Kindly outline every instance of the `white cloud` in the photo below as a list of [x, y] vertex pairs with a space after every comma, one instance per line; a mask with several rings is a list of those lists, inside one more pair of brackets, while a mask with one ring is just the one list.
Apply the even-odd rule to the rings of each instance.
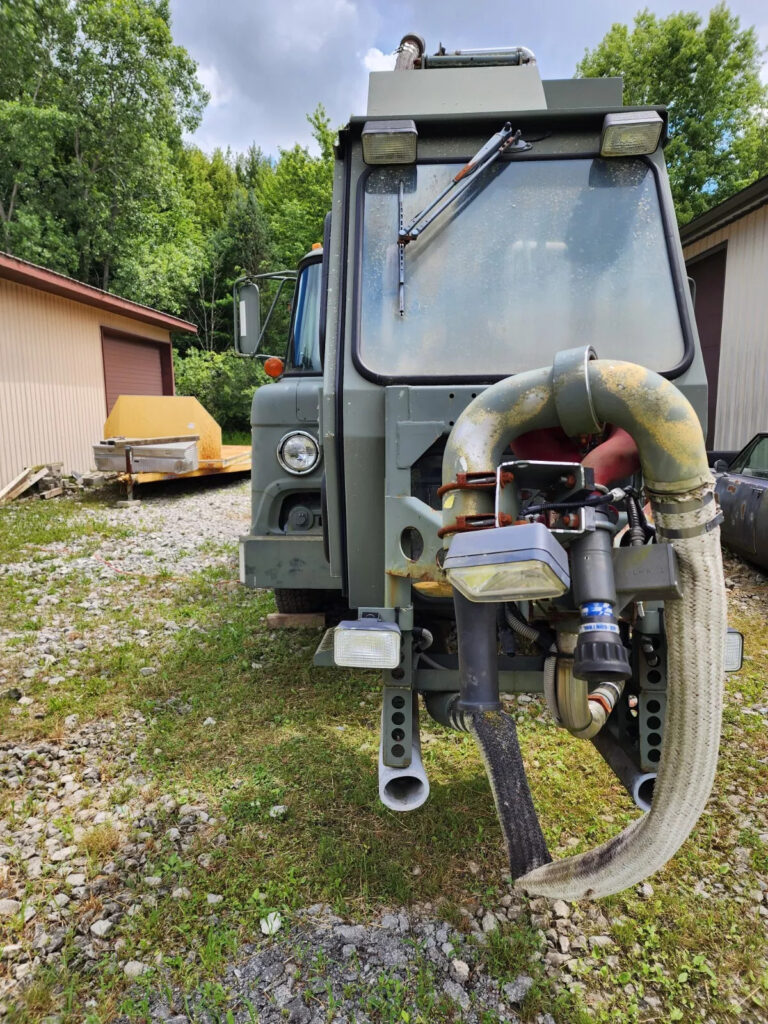
[[394, 53], [384, 53], [376, 47], [371, 47], [365, 54], [362, 60], [363, 65], [367, 71], [371, 72], [380, 71], [389, 71], [394, 69], [396, 58]]
[[200, 64], [197, 70], [197, 77], [210, 95], [209, 107], [214, 108], [219, 107], [229, 102], [233, 97], [233, 91], [223, 80], [216, 66]]

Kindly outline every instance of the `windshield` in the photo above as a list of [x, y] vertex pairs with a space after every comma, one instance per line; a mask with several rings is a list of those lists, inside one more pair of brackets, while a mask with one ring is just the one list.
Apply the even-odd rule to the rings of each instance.
[[764, 478], [768, 478], [768, 434], [754, 440], [734, 461], [729, 468], [729, 472]]
[[672, 370], [683, 358], [684, 346], [654, 176], [649, 164], [640, 160], [572, 159], [497, 163], [405, 251], [404, 315], [399, 310], [398, 191], [403, 182], [405, 222], [414, 217], [443, 189], [458, 166], [454, 163], [374, 168], [365, 180], [359, 339], [359, 353], [364, 367], [386, 377], [503, 376], [545, 365], [559, 350], [590, 343], [601, 357], [635, 360], [655, 370]]
[[306, 265], [300, 272], [296, 286], [294, 305], [295, 309], [289, 354], [289, 370], [311, 373], [320, 373], [322, 369], [320, 355], [320, 333], [319, 329], [322, 264], [318, 261]]

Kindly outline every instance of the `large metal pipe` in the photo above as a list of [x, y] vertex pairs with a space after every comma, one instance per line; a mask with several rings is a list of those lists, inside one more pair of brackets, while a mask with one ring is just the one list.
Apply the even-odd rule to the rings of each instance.
[[418, 36], [413, 34], [409, 34], [403, 37], [397, 50], [396, 55], [395, 71], [406, 71], [414, 69], [416, 63], [423, 55], [425, 48], [424, 40]]
[[592, 738], [592, 743], [625, 788], [639, 809], [648, 812], [651, 808], [657, 773], [641, 771], [611, 733], [604, 729]]
[[412, 706], [412, 752], [410, 766], [403, 768], [395, 768], [385, 765], [383, 757], [385, 725], [383, 712], [378, 764], [379, 797], [382, 803], [391, 810], [405, 812], [417, 809], [423, 805], [428, 798], [430, 790], [429, 781], [422, 763], [418, 719], [418, 698], [414, 695]]
[[[548, 864], [526, 874], [516, 883], [528, 892], [568, 899], [602, 896], [621, 891], [662, 867], [684, 842], [704, 808], [714, 780], [722, 710], [725, 596], [718, 528], [711, 501], [713, 490], [700, 423], [691, 405], [672, 383], [642, 366], [613, 360], [590, 360], [590, 351], [558, 354], [555, 367], [510, 377], [486, 389], [462, 412], [449, 437], [443, 461], [443, 484], [454, 482], [460, 474], [494, 471], [505, 450], [518, 436], [529, 431], [562, 425], [570, 435], [598, 432], [604, 422], [626, 430], [635, 441], [660, 540], [674, 545], [683, 592], [682, 600], [667, 602], [665, 610], [668, 645], [668, 701], [660, 764], [651, 811], [612, 840], [587, 853]], [[458, 516], [492, 513], [492, 497], [487, 491], [447, 490], [443, 503], [444, 526], [453, 526]]]
[[453, 593], [458, 644], [459, 673], [461, 692], [458, 711], [494, 711], [502, 709], [499, 694], [498, 663], [497, 606], [493, 603], [481, 604], [470, 601], [454, 588]]

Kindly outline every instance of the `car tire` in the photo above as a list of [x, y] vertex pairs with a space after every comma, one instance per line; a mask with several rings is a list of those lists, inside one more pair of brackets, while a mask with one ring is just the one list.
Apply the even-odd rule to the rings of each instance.
[[339, 601], [339, 596], [335, 591], [304, 589], [291, 589], [281, 588], [274, 590], [275, 600], [278, 611], [282, 613], [297, 614], [303, 614], [325, 612], [331, 610]]

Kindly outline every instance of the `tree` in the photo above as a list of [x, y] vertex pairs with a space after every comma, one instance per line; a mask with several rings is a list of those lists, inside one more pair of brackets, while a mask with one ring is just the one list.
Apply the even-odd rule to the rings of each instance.
[[210, 158], [196, 148], [188, 147], [182, 160], [187, 195], [193, 205], [195, 222], [200, 226], [202, 258], [199, 263], [196, 278], [187, 300], [186, 314], [198, 327], [198, 342], [203, 349], [220, 350], [232, 345], [233, 320], [232, 309], [232, 291], [235, 280], [244, 273], [258, 274], [269, 260], [268, 226], [255, 192], [255, 185], [241, 179], [231, 154], [216, 150]]
[[754, 28], [740, 29], [739, 19], [721, 2], [710, 11], [706, 26], [695, 12], [680, 12], [660, 20], [646, 9], [636, 15], [633, 30], [617, 22], [593, 51], [588, 50], [577, 68], [577, 77], [623, 76], [625, 104], [666, 104], [669, 112], [669, 141], [665, 153], [679, 221], [683, 224], [768, 172], [768, 130], [766, 119], [768, 92], [760, 80], [761, 52]]
[[60, 67], [68, 65], [76, 25], [65, 0], [13, 0], [0, 0], [0, 137], [3, 141], [0, 150], [0, 246], [19, 255], [67, 268], [72, 258], [71, 241], [52, 200], [59, 187], [57, 160], [59, 148], [71, 126], [69, 118], [59, 105], [61, 98]]
[[184, 130], [192, 131], [199, 122], [207, 96], [196, 78], [196, 66], [184, 49], [173, 44], [168, 0], [0, 0], [0, 132], [4, 138], [0, 163], [0, 224], [5, 248], [108, 290], [114, 282], [133, 298], [177, 310], [195, 277], [196, 261], [186, 200], [180, 186], [177, 164]]
[[307, 117], [321, 152], [320, 157], [313, 157], [306, 148], [296, 145], [291, 150], [281, 150], [278, 162], [273, 166], [267, 163], [261, 164], [256, 175], [258, 197], [268, 219], [275, 269], [293, 268], [314, 243], [322, 241], [324, 219], [331, 206], [333, 166], [333, 142], [336, 133], [330, 128], [330, 121], [322, 105], [318, 105], [314, 113]]

